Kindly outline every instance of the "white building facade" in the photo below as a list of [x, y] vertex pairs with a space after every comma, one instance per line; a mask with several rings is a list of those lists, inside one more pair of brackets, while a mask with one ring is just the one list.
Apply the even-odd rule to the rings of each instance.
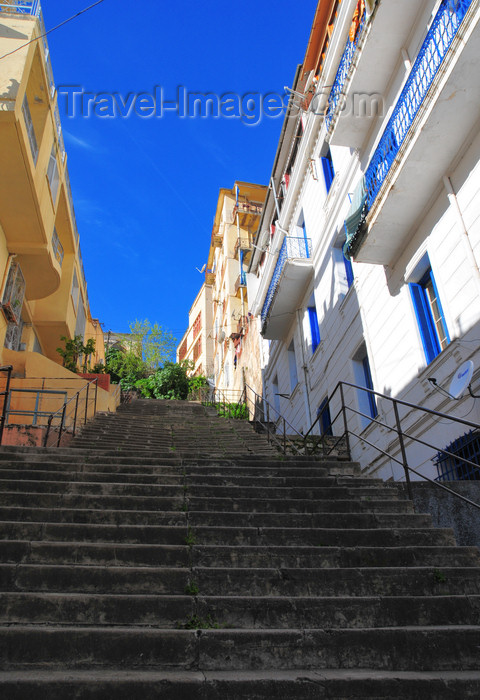
[[[346, 0], [319, 4], [304, 64], [299, 68], [281, 138], [247, 280], [250, 312], [261, 319], [262, 335], [270, 341], [269, 358], [263, 370], [265, 397], [298, 431], [306, 433], [318, 416], [315, 432], [343, 433], [341, 381], [348, 418], [352, 455], [364, 469], [383, 478], [403, 479], [401, 444], [397, 432], [393, 404], [386, 396], [480, 423], [480, 401], [467, 392], [458, 401], [439, 391], [430, 379], [447, 389], [459, 366], [469, 359], [475, 366], [471, 386], [474, 394], [480, 393], [480, 3], [476, 0]], [[480, 456], [480, 439], [472, 428], [400, 404], [399, 409], [408, 464], [432, 479], [446, 468], [437, 450], [467, 444], [473, 462]], [[378, 395], [361, 391], [360, 387], [372, 388]]]

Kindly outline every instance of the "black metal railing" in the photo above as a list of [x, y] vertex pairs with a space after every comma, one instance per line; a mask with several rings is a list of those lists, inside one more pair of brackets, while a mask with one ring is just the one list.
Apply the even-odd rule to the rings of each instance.
[[[407, 441], [418, 444], [454, 458], [461, 462], [479, 470], [479, 465], [465, 458], [433, 445], [403, 429], [400, 407], [406, 408], [438, 419], [447, 420], [453, 423], [479, 430], [480, 426], [476, 423], [392, 397], [370, 389], [347, 382], [340, 381], [327, 401], [328, 409], [337, 402], [341, 406], [331, 421], [332, 426], [341, 419], [344, 433], [337, 440], [345, 440], [347, 452], [351, 457], [351, 449], [352, 437], [367, 445], [391, 460], [403, 467], [409, 498], [413, 500], [410, 473], [414, 474], [421, 479], [431, 483], [470, 505], [480, 509], [480, 504], [476, 503], [438, 482], [424, 475], [409, 463], [407, 455]], [[397, 435], [399, 448], [400, 459], [390, 452], [384, 450], [372, 442], [364, 435], [354, 430], [349, 424], [350, 415], [356, 415]], [[362, 412], [345, 400], [345, 388], [349, 388], [359, 392], [365, 392], [376, 399], [381, 401], [384, 409], [387, 402], [391, 405], [394, 420], [392, 426], [380, 419], [379, 415], [373, 417]], [[304, 437], [306, 447], [308, 438], [321, 419], [319, 416]]]
[[303, 440], [303, 435], [294, 428], [285, 417], [281, 415], [280, 411], [271, 404], [268, 400], [261, 396], [246, 383], [243, 395], [243, 399], [248, 410], [250, 420], [258, 431], [266, 434], [268, 442], [274, 445], [285, 454], [289, 452], [293, 454], [302, 454], [302, 449], [291, 437], [296, 436], [299, 440]]
[[[96, 413], [98, 390], [98, 379], [96, 378], [85, 385], [58, 410], [48, 416], [47, 427], [43, 442], [43, 447], [49, 447], [53, 446], [60, 447], [61, 443], [62, 437], [68, 429], [73, 438], [75, 436], [79, 425], [87, 423], [89, 417], [94, 417]], [[54, 440], [49, 443], [52, 435], [54, 436]], [[57, 420], [59, 421], [58, 425], [54, 425]], [[91, 405], [93, 410], [89, 411]]]
[[0, 367], [0, 373], [6, 374], [6, 378], [4, 390], [0, 392], [0, 397], [3, 397], [3, 401], [2, 410], [0, 416], [0, 445], [2, 444], [4, 428], [6, 420], [7, 414], [7, 409], [10, 393], [10, 389], [11, 375], [13, 370], [13, 366], [10, 365], [6, 366]]

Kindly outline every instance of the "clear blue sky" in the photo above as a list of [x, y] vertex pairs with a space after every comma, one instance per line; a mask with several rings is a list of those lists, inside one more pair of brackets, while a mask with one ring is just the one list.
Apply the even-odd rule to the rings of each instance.
[[[188, 311], [204, 279], [195, 269], [206, 262], [219, 187], [231, 187], [238, 179], [267, 185], [283, 119], [264, 118], [255, 126], [243, 124], [240, 119], [181, 118], [171, 111], [161, 118], [82, 116], [77, 98], [75, 117], [66, 117], [66, 97], [59, 101], [92, 313], [104, 323], [104, 329], [125, 332], [136, 318], [156, 321], [180, 338], [188, 323]], [[118, 93], [126, 100], [128, 93], [153, 93], [155, 86], [163, 86], [165, 99], [173, 100], [178, 84], [191, 92], [234, 93], [283, 93], [283, 86], [292, 84], [297, 66], [303, 59], [317, 1], [258, 0], [224, 3], [214, 0], [147, 1], [105, 0], [102, 4], [48, 36], [56, 85], [77, 85], [92, 93]], [[42, 0], [47, 30], [91, 4], [88, 0]]]

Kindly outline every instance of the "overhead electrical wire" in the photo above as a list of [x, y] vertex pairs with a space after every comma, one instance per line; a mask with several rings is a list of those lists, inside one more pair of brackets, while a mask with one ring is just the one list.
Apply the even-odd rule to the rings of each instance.
[[77, 13], [39, 36], [25, 43], [13, 50], [1, 56], [0, 55], [0, 60], [1, 60], [13, 54], [38, 40], [46, 37], [53, 32], [65, 25], [99, 5], [106, 0], [97, 0], [96, 2], [82, 10]]

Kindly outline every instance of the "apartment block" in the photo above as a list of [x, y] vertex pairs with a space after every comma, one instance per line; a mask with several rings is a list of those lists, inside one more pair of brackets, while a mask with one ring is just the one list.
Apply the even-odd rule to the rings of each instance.
[[[304, 61], [297, 71], [247, 276], [248, 311], [260, 320], [262, 336], [270, 343], [263, 369], [266, 399], [300, 432], [328, 433], [343, 433], [343, 406], [348, 414], [352, 454], [364, 467], [384, 478], [403, 479], [403, 450], [419, 474], [443, 479], [442, 449], [469, 451], [474, 461], [480, 457], [480, 435], [471, 425], [448, 422], [430, 410], [479, 423], [480, 403], [466, 390], [454, 399], [447, 392], [452, 378], [465, 362], [473, 362], [472, 392], [478, 395], [480, 386], [480, 133], [480, 6], [472, 0], [346, 0], [319, 2]], [[405, 438], [395, 429], [398, 410]], [[425, 408], [423, 414], [408, 404]], [[404, 402], [395, 407], [392, 397]]]

